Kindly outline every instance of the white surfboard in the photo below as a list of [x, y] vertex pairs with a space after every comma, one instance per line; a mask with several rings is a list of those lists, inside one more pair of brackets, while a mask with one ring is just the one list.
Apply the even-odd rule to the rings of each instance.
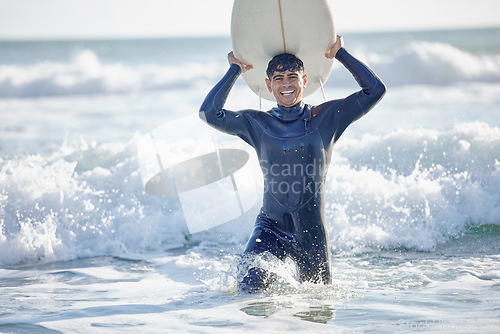
[[298, 57], [304, 62], [305, 72], [308, 76], [307, 86], [303, 93], [304, 97], [310, 95], [320, 88], [326, 81], [331, 71], [333, 60], [324, 57], [325, 52], [334, 44], [336, 36], [332, 16], [327, 0], [234, 0], [231, 28], [232, 44], [235, 57], [245, 63], [252, 65], [253, 69], [243, 73], [243, 78], [252, 91], [263, 98], [274, 101], [274, 96], [268, 91], [265, 81], [268, 62], [276, 55], [282, 53], [292, 53]]

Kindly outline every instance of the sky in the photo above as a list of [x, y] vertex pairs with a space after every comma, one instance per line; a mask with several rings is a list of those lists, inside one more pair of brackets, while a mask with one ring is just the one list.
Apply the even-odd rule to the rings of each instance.
[[[150, 37], [206, 36], [229, 35], [231, 14], [233, 0], [0, 0], [0, 39], [47, 39], [70, 38], [127, 38]], [[500, 0], [331, 0], [327, 0], [331, 7], [337, 32], [393, 31], [493, 27], [500, 27]]]

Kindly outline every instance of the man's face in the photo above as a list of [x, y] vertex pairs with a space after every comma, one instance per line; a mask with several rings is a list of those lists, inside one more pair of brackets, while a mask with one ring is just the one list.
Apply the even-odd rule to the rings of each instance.
[[301, 71], [291, 71], [287, 70], [284, 72], [279, 72], [275, 71], [270, 79], [266, 78], [266, 83], [269, 91], [273, 93], [278, 104], [287, 107], [293, 106], [302, 100], [303, 91], [306, 86], [307, 76]]

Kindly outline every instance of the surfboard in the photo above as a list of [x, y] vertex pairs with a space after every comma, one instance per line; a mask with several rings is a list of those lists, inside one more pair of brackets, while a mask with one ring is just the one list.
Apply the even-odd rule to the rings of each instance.
[[242, 74], [245, 81], [252, 91], [263, 98], [274, 101], [274, 96], [268, 90], [265, 81], [268, 62], [276, 55], [282, 53], [292, 53], [298, 57], [304, 62], [305, 72], [308, 76], [308, 81], [302, 97], [309, 96], [319, 89], [327, 80], [331, 71], [333, 60], [327, 58], [323, 55], [334, 43], [336, 38], [333, 20], [327, 0], [235, 0], [233, 6], [231, 24], [232, 45], [235, 57], [244, 63], [251, 64], [254, 68]]

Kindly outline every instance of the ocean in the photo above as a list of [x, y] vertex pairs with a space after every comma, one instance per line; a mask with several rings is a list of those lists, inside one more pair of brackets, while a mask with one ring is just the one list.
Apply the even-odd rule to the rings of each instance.
[[[183, 127], [196, 114], [206, 94], [228, 68], [226, 57], [231, 48], [230, 37], [115, 40], [0, 41], [0, 333], [243, 333], [254, 331], [265, 333], [301, 332], [314, 333], [386, 333], [403, 332], [498, 333], [500, 329], [500, 42], [500, 29], [344, 34], [345, 48], [371, 67], [387, 85], [387, 95], [371, 112], [350, 126], [335, 146], [326, 184], [326, 211], [332, 253], [333, 285], [298, 283], [291, 263], [272, 263], [278, 279], [269, 289], [256, 295], [238, 293], [235, 264], [250, 235], [259, 207], [258, 199], [248, 210], [209, 230], [192, 233], [187, 224], [187, 215], [204, 215], [203, 197], [188, 209], [175, 197], [155, 196], [145, 191], [146, 173], [142, 167], [141, 142], [166, 125], [179, 130], [167, 140], [170, 148], [177, 148], [182, 159], [183, 147], [190, 147], [191, 154], [209, 151], [214, 144], [197, 136], [212, 129], [200, 122]], [[324, 88], [326, 100], [345, 97], [359, 88], [352, 77], [337, 61]], [[230, 110], [273, 107], [272, 101], [260, 101], [239, 78], [225, 105]], [[215, 145], [241, 147], [242, 141], [225, 135]], [[305, 99], [305, 103], [318, 104], [325, 101], [321, 91]], [[258, 172], [248, 181], [259, 184]]]

